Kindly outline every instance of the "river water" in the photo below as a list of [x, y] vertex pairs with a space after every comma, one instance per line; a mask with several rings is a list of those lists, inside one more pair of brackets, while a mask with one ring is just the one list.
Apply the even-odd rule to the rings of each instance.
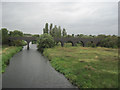
[[7, 67], [5, 72], [2, 76], [3, 89], [4, 88], [75, 88], [64, 76], [53, 69], [50, 64], [49, 61], [38, 52], [35, 43], [34, 45], [30, 44], [30, 50], [27, 50], [27, 47], [25, 46], [22, 51], [14, 55], [10, 62], [9, 66]]

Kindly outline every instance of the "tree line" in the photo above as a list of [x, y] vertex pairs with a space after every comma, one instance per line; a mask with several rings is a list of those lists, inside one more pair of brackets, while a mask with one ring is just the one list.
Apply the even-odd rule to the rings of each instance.
[[[81, 34], [73, 35], [75, 34], [70, 35], [68, 34], [65, 28], [61, 29], [61, 26], [54, 25], [54, 27], [52, 23], [50, 25], [47, 23], [46, 23], [44, 28], [43, 29], [43, 34], [48, 34], [52, 37], [54, 38], [55, 37], [60, 37], [58, 38], [63, 37], [72, 37], [87, 38], [102, 38], [102, 39], [99, 44], [100, 47], [114, 48], [118, 48], [120, 45], [120, 37], [119, 37], [116, 35], [103, 35], [105, 34], [97, 35], [87, 35]], [[7, 28], [1, 28], [0, 33], [0, 41], [3, 41], [1, 42], [0, 43], [4, 44], [8, 44], [9, 43], [8, 40], [9, 37], [14, 37], [27, 36], [40, 37], [40, 35], [38, 34], [34, 35], [30, 34], [26, 34], [18, 30], [10, 31], [7, 30]], [[12, 42], [11, 41], [11, 45], [19, 46], [20, 45], [24, 45], [25, 43], [25, 41], [20, 40], [16, 40]], [[91, 46], [95, 47], [95, 45], [90, 42], [89, 42], [87, 46], [88, 46], [92, 47]], [[36, 43], [34, 40], [33, 43]]]
[[50, 34], [52, 37], [63, 37], [61, 36], [66, 37], [67, 35], [67, 33], [65, 28], [61, 29], [61, 26], [56, 27], [58, 26], [57, 25], [53, 26], [52, 22], [49, 27], [49, 25], [50, 24], [46, 23], [44, 28], [43, 29], [43, 34], [48, 33], [46, 34]]
[[[43, 34], [47, 33], [48, 34], [52, 36], [53, 37], [75, 37], [79, 38], [77, 37], [82, 38], [101, 38], [102, 39], [99, 44], [98, 46], [102, 47], [113, 48], [118, 48], [118, 47], [120, 44], [120, 38], [119, 40], [117, 35], [106, 35], [102, 34], [98, 35], [89, 35], [79, 34], [75, 35], [73, 34], [71, 35], [67, 34], [67, 32], [65, 28], [61, 29], [61, 28], [59, 25], [57, 28], [57, 25], [53, 26], [52, 22], [50, 25], [47, 23], [46, 23], [44, 28], [43, 29]], [[89, 42], [88, 41], [87, 46], [89, 46], [92, 47], [90, 46], [96, 47], [94, 43]]]
[[[9, 44], [8, 39], [10, 37], [19, 37], [24, 35], [23, 32], [16, 30], [12, 31], [8, 31], [6, 28], [2, 28], [0, 31], [0, 34], [2, 34], [2, 38], [1, 42], [2, 40], [2, 45], [7, 44]], [[15, 40], [11, 42], [11, 45], [18, 46], [22, 46], [26, 43], [24, 41], [20, 40]]]

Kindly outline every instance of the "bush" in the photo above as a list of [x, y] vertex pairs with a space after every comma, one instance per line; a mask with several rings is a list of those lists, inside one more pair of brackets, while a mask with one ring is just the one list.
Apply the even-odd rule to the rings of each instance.
[[118, 48], [119, 43], [118, 39], [119, 41], [118, 37], [107, 37], [102, 40], [100, 42], [99, 46], [103, 47], [112, 48]]
[[28, 44], [23, 40], [15, 40], [11, 42], [11, 45], [14, 46], [24, 46]]
[[37, 41], [32, 41], [32, 44], [37, 44]]
[[92, 47], [96, 47], [96, 44], [94, 43], [92, 43]]
[[39, 39], [38, 42], [38, 43], [37, 47], [40, 52], [44, 52], [42, 51], [46, 48], [51, 48], [55, 46], [55, 43], [53, 37], [51, 35], [44, 33], [46, 34], [42, 34]]
[[87, 47], [96, 47], [96, 44], [91, 42], [88, 42], [87, 45]]

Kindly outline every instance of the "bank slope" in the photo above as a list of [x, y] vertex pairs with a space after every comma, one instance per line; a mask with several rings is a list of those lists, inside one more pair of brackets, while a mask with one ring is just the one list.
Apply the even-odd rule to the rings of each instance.
[[5, 72], [5, 69], [9, 63], [9, 61], [13, 55], [17, 53], [22, 50], [22, 46], [18, 47], [14, 46], [3, 46], [2, 48], [2, 52], [0, 53], [0, 57], [2, 57], [2, 71], [0, 72]]
[[60, 47], [58, 46], [54, 48], [45, 49], [43, 53], [50, 61], [52, 66], [58, 71], [65, 75], [66, 78], [72, 83], [80, 88], [117, 88], [118, 86], [118, 53], [117, 49], [104, 48], [98, 47], [99, 48], [81, 47]]

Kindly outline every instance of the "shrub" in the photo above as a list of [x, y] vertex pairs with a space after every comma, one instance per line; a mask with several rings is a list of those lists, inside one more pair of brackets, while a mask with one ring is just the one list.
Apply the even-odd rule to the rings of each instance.
[[23, 40], [15, 40], [11, 42], [11, 45], [16, 46], [24, 46], [28, 44]]
[[51, 35], [44, 33], [46, 34], [42, 34], [38, 40], [38, 44], [37, 47], [40, 52], [44, 52], [42, 51], [46, 48], [51, 48], [55, 46], [55, 43], [53, 37]]
[[96, 44], [94, 43], [92, 43], [92, 47], [96, 47]]
[[102, 40], [100, 42], [99, 46], [103, 47], [112, 48], [118, 48], [119, 43], [118, 39], [119, 41], [118, 37], [107, 37]]
[[32, 41], [32, 44], [37, 44], [37, 41]]
[[86, 46], [89, 47], [96, 47], [96, 44], [91, 42], [87, 42]]

